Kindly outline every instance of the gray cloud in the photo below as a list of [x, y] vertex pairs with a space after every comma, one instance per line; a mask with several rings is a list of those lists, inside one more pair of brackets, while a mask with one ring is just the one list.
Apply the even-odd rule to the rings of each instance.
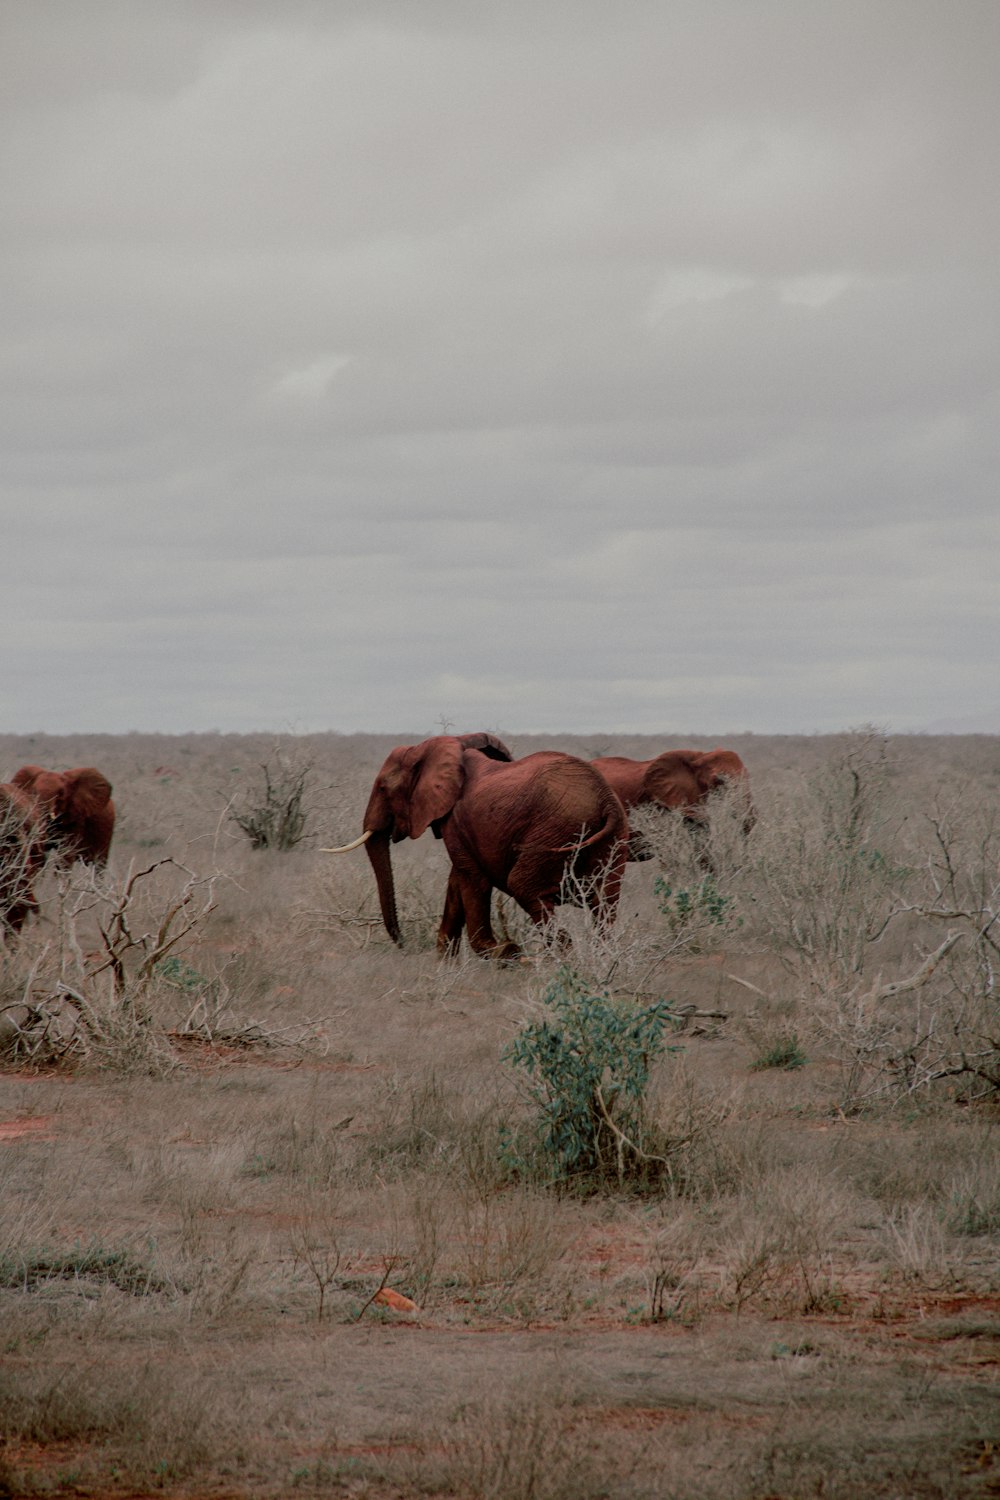
[[525, 730], [824, 730], [869, 720], [904, 728], [986, 712], [996, 653], [998, 401], [997, 9], [990, 0], [850, 0], [837, 8], [724, 0], [598, 3], [287, 3], [7, 0], [0, 63], [0, 183], [7, 227], [0, 249], [0, 437], [6, 522], [5, 638], [20, 640], [5, 692], [9, 729], [434, 728], [439, 718]]

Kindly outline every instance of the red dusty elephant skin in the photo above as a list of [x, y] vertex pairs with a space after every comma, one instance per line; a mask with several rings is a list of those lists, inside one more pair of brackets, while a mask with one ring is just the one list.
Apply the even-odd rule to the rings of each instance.
[[563, 878], [572, 869], [575, 884], [601, 923], [610, 926], [616, 913], [628, 837], [627, 819], [620, 801], [600, 774], [584, 761], [560, 752], [540, 752], [514, 762], [500, 759], [496, 745], [471, 747], [476, 737], [438, 736], [417, 745], [394, 748], [377, 774], [363, 819], [363, 841], [375, 872], [385, 929], [400, 944], [389, 843], [421, 836], [429, 826], [444, 842], [453, 863], [437, 943], [439, 953], [457, 952], [464, 928], [475, 953], [502, 958], [516, 956], [515, 945], [497, 942], [490, 923], [490, 902], [493, 888], [509, 894], [539, 925], [547, 921], [562, 898]]
[[682, 750], [666, 751], [651, 760], [637, 761], [621, 757], [598, 758], [590, 762], [605, 778], [618, 795], [627, 809], [642, 804], [654, 804], [667, 808], [682, 810], [686, 821], [695, 825], [704, 824], [706, 816], [706, 800], [713, 791], [735, 783], [745, 797], [744, 831], [749, 834], [756, 817], [751, 798], [748, 770], [736, 752], [718, 748], [710, 751]]
[[38, 910], [33, 887], [34, 880], [44, 862], [45, 852], [43, 843], [44, 821], [34, 800], [20, 788], [10, 783], [1, 783], [0, 788], [0, 938], [6, 930], [19, 933], [29, 915]]
[[32, 765], [20, 767], [12, 779], [13, 783], [34, 798], [46, 819], [46, 848], [57, 853], [61, 864], [67, 866], [78, 858], [102, 868], [106, 864], [115, 824], [115, 808], [111, 797], [112, 787], [106, 777], [95, 767], [81, 767], [59, 772]]

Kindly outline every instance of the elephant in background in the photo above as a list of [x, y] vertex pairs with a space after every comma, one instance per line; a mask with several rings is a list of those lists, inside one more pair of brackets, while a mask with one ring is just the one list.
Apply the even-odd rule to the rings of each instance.
[[115, 822], [115, 807], [111, 799], [112, 785], [96, 767], [83, 767], [57, 772], [33, 765], [20, 767], [12, 779], [14, 785], [33, 798], [45, 821], [45, 846], [47, 851], [55, 853], [61, 866], [68, 867], [77, 858], [101, 868], [107, 863]]
[[[671, 750], [645, 762], [619, 757], [601, 757], [591, 762], [618, 795], [626, 809], [645, 804], [681, 810], [686, 823], [694, 829], [704, 828], [707, 822], [707, 800], [713, 792], [730, 785], [738, 787], [743, 807], [743, 832], [748, 835], [756, 821], [747, 768], [735, 752], [718, 748], [709, 751]], [[630, 848], [630, 860], [650, 858], [648, 846], [637, 837]]]
[[19, 933], [29, 914], [39, 911], [32, 885], [45, 860], [44, 835], [44, 820], [34, 800], [19, 787], [11, 783], [1, 783], [0, 788], [0, 938], [6, 929], [15, 934]]
[[420, 836], [429, 828], [445, 843], [452, 865], [437, 943], [439, 954], [457, 953], [464, 929], [474, 952], [506, 960], [520, 952], [512, 942], [499, 943], [491, 927], [490, 908], [493, 888], [509, 894], [539, 926], [548, 920], [563, 897], [564, 877], [572, 870], [584, 899], [603, 926], [615, 920], [629, 832], [623, 806], [602, 776], [584, 761], [560, 752], [543, 751], [514, 762], [507, 748], [490, 736], [443, 736], [392, 750], [376, 776], [364, 817], [362, 835], [344, 850], [365, 844], [376, 878], [383, 921], [391, 939], [402, 946], [391, 864], [390, 843]]

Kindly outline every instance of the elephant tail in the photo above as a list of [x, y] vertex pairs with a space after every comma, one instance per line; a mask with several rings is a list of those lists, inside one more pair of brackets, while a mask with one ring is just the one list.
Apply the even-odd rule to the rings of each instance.
[[619, 839], [623, 845], [628, 842], [628, 829], [623, 816], [622, 809], [620, 805], [609, 808], [601, 827], [585, 837], [585, 826], [581, 830], [581, 836], [570, 843], [555, 847], [551, 852], [564, 853], [576, 853], [602, 841]]

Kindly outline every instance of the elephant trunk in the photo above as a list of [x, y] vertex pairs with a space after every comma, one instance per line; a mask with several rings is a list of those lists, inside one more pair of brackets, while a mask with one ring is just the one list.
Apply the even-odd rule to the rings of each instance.
[[387, 933], [397, 945], [402, 946], [402, 937], [397, 914], [390, 851], [390, 835], [388, 830], [374, 832], [365, 845], [376, 879], [382, 916]]

